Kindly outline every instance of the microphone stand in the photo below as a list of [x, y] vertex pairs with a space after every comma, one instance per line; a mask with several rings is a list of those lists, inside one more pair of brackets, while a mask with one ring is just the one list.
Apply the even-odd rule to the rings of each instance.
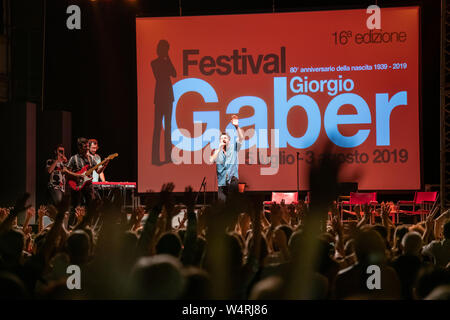
[[195, 199], [195, 204], [197, 204], [198, 198], [203, 187], [204, 193], [204, 206], [206, 201], [206, 200], [205, 196], [206, 198], [206, 176], [204, 176], [201, 185]]
[[296, 152], [297, 156], [297, 199], [299, 196], [299, 159], [300, 153], [298, 152]]

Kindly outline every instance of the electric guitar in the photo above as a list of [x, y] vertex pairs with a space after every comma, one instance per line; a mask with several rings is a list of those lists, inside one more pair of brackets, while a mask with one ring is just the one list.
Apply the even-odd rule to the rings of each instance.
[[69, 186], [74, 190], [78, 191], [84, 188], [84, 186], [88, 183], [92, 181], [92, 174], [94, 170], [103, 165], [106, 161], [111, 160], [117, 157], [119, 153], [115, 153], [110, 155], [101, 162], [93, 167], [89, 169], [89, 165], [84, 166], [82, 169], [75, 173], [82, 175], [77, 179], [79, 180], [69, 179], [68, 182]]

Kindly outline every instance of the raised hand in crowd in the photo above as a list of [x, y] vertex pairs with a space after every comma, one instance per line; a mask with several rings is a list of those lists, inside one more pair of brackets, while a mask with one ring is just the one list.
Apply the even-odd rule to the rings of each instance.
[[79, 206], [75, 208], [75, 215], [77, 220], [77, 224], [81, 223], [86, 214], [86, 208], [83, 206]]
[[331, 208], [331, 227], [335, 236], [336, 245], [335, 246], [336, 251], [339, 255], [341, 257], [345, 257], [345, 252], [344, 245], [345, 247], [344, 238], [344, 230], [341, 222], [341, 218], [338, 205], [335, 201], [332, 205]]
[[304, 219], [307, 214], [309, 209], [307, 205], [304, 200], [299, 200], [299, 201], [296, 207], [296, 211], [298, 222], [297, 227], [299, 227], [304, 221]]
[[428, 244], [433, 239], [431, 239], [434, 234], [434, 223], [435, 225], [434, 219], [434, 215], [430, 214], [429, 214], [426, 219], [425, 222], [425, 231], [422, 236], [422, 240], [423, 244]]
[[286, 207], [285, 201], [283, 198], [280, 203], [281, 222], [283, 224], [289, 224], [290, 220], [290, 216], [289, 213], [287, 205]]
[[260, 215], [261, 226], [263, 231], [266, 231], [269, 227], [270, 229], [270, 223], [267, 218], [264, 210], [261, 210]]
[[200, 208], [202, 209], [198, 210], [197, 219], [197, 235], [200, 236], [204, 236], [206, 232], [207, 218], [207, 214], [208, 210], [205, 208]]
[[42, 219], [44, 216], [48, 215], [48, 210], [46, 206], [42, 205], [41, 205], [38, 210], [37, 215], [38, 213], [38, 219]]
[[32, 205], [25, 205], [28, 200], [31, 194], [25, 193], [17, 199], [15, 204], [13, 208], [9, 213], [5, 219], [0, 223], [0, 234], [11, 229], [15, 220], [20, 212], [22, 212], [28, 209]]
[[363, 203], [362, 208], [364, 214], [362, 219], [358, 222], [357, 227], [358, 228], [362, 227], [362, 226], [367, 224], [371, 224], [372, 217], [371, 206], [367, 204], [364, 204]]
[[356, 216], [358, 222], [362, 220], [361, 213], [361, 205], [357, 204], [356, 204], [353, 209]]
[[28, 228], [30, 220], [34, 217], [36, 212], [34, 207], [31, 207], [26, 210], [26, 214], [24, 223], [22, 227], [24, 234], [26, 234], [26, 231]]
[[195, 211], [195, 196], [192, 188], [193, 187], [189, 186], [185, 188], [184, 197], [184, 202], [186, 206], [187, 225], [186, 232], [184, 238], [184, 248], [181, 260], [184, 265], [193, 265], [195, 262], [195, 255], [197, 247], [197, 219]]
[[47, 264], [49, 262], [55, 248], [60, 247], [64, 242], [67, 235], [64, 229], [63, 225], [63, 221], [67, 212], [69, 208], [70, 200], [70, 196], [64, 195], [61, 202], [55, 207], [57, 212], [52, 226], [45, 237], [45, 241], [40, 252], [44, 260]]
[[[447, 210], [442, 212], [440, 216], [439, 216], [435, 219], [434, 230], [434, 236], [436, 240], [442, 240], [443, 238], [443, 226], [446, 221], [450, 220], [450, 209]], [[435, 213], [436, 215], [440, 208], [436, 208], [435, 210], [437, 211]]]
[[141, 224], [142, 220], [146, 213], [145, 208], [141, 206], [138, 206], [136, 210], [136, 219], [133, 227], [133, 231], [134, 231], [138, 230], [141, 226]]
[[382, 202], [380, 206], [380, 214], [383, 226], [386, 228], [387, 234], [387, 238], [388, 242], [392, 244], [392, 240], [391, 237], [393, 233], [393, 230], [395, 230], [395, 225], [390, 218], [394, 205], [392, 202], [387, 202], [389, 203]]
[[6, 218], [9, 214], [9, 209], [7, 208], [0, 208], [0, 223], [6, 219]]
[[292, 203], [287, 206], [287, 211], [289, 219], [289, 225], [293, 228], [294, 228], [298, 225], [299, 221], [298, 216], [296, 212], [296, 208], [294, 204], [293, 205]]
[[290, 259], [290, 255], [288, 247], [288, 240], [286, 236], [286, 234], [281, 228], [277, 228], [273, 231], [272, 236], [272, 242], [274, 246], [274, 247], [278, 248], [282, 255], [282, 262], [287, 261]]
[[[173, 191], [174, 187], [173, 183], [169, 183], [163, 185], [160, 192], [157, 196], [151, 195], [146, 198], [146, 211], [148, 212], [148, 216], [142, 232], [139, 238], [137, 245], [137, 256], [147, 256], [154, 252], [154, 248], [157, 229], [161, 228], [165, 228], [166, 224], [164, 220], [158, 218], [163, 215], [161, 213], [164, 203], [170, 195], [167, 194]], [[164, 223], [158, 227], [158, 221], [164, 221]]]
[[335, 200], [330, 207], [331, 218], [336, 218], [340, 223], [341, 218], [340, 209], [339, 210], [339, 205]]
[[251, 245], [248, 249], [247, 261], [246, 262], [243, 269], [244, 271], [243, 277], [244, 283], [244, 287], [247, 287], [250, 283], [254, 276], [261, 266], [260, 264], [261, 250], [261, 233], [262, 229], [261, 222], [261, 214], [259, 214], [263, 211], [262, 202], [263, 204], [263, 199], [259, 197], [256, 197], [253, 202], [247, 204], [247, 211], [249, 214], [251, 220], [252, 232], [252, 238]]
[[249, 214], [245, 213], [241, 213], [240, 215], [239, 213], [238, 221], [237, 225], [236, 225], [243, 240], [245, 240], [248, 231], [251, 230], [251, 218]]
[[281, 208], [279, 204], [273, 203], [270, 208], [270, 219], [271, 227], [272, 229], [281, 224], [282, 224], [282, 217]]
[[175, 185], [171, 182], [163, 186], [160, 195], [162, 203], [164, 209], [163, 211], [164, 215], [163, 216], [165, 223], [164, 227], [160, 229], [160, 232], [166, 232], [171, 230], [172, 223], [172, 219], [175, 214], [175, 199], [173, 193], [173, 192]]

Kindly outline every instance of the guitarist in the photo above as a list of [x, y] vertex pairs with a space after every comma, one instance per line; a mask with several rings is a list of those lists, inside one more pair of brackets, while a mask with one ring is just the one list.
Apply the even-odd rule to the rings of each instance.
[[[100, 156], [97, 152], [99, 147], [98, 142], [96, 139], [89, 139], [88, 142], [89, 151], [88, 153], [93, 157], [94, 161], [94, 165], [99, 164], [102, 160]], [[105, 176], [103, 172], [99, 174], [95, 171], [92, 173], [93, 178], [92, 182], [99, 182], [100, 179], [101, 181], [102, 182], [106, 182]]]
[[[72, 156], [69, 160], [66, 166], [65, 171], [68, 175], [75, 179], [79, 179], [82, 175], [77, 173], [81, 170], [88, 164], [88, 169], [94, 167], [96, 164], [93, 157], [88, 153], [88, 140], [82, 137], [77, 139], [78, 153]], [[94, 198], [95, 200], [95, 195], [92, 183], [88, 183], [80, 191], [71, 190], [72, 209], [71, 210], [69, 220], [69, 225], [74, 224], [76, 220], [75, 215], [75, 209], [77, 206], [84, 205], [88, 207]], [[99, 175], [104, 171], [110, 161], [108, 160], [101, 167], [96, 170]]]

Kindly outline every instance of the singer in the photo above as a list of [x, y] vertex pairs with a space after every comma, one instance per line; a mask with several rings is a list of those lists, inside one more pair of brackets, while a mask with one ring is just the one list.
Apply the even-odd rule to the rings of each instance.
[[215, 162], [216, 166], [218, 183], [218, 199], [221, 201], [226, 201], [227, 196], [231, 193], [238, 192], [238, 165], [239, 167], [238, 151], [240, 150], [243, 139], [243, 134], [242, 130], [239, 126], [239, 121], [237, 115], [232, 115], [231, 122], [236, 129], [238, 134], [235, 143], [230, 143], [230, 136], [225, 132], [221, 133], [219, 148], [215, 150], [213, 154], [210, 158], [210, 163]]

